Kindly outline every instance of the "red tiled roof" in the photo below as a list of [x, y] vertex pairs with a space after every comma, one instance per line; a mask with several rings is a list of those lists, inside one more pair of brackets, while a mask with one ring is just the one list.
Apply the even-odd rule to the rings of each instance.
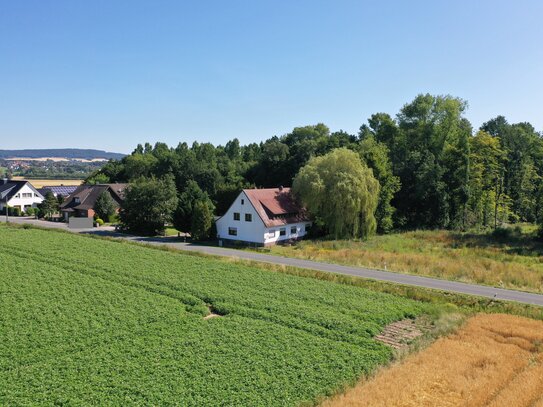
[[266, 227], [280, 226], [300, 222], [308, 221], [309, 219], [305, 210], [297, 204], [290, 192], [290, 188], [269, 188], [267, 189], [245, 189], [244, 192], [264, 223]]

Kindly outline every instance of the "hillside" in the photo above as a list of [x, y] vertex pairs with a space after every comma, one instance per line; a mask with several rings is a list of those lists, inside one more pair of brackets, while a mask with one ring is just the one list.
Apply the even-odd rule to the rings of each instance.
[[32, 149], [10, 150], [0, 150], [0, 159], [15, 158], [21, 157], [22, 158], [36, 158], [59, 157], [70, 159], [84, 159], [88, 160], [97, 159], [121, 159], [126, 155], [124, 154], [103, 151], [101, 150], [89, 149], [63, 148], [65, 149]]
[[295, 406], [305, 401], [314, 403], [391, 360], [392, 349], [373, 339], [388, 323], [434, 311], [434, 306], [361, 288], [284, 274], [217, 260], [64, 233], [0, 226], [0, 290], [1, 294], [0, 333], [0, 405], [128, 405], [172, 405], [195, 406], [228, 405], [261, 406]]

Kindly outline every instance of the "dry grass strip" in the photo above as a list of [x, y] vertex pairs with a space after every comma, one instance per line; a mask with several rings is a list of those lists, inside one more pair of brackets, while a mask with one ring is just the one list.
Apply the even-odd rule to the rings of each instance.
[[456, 333], [440, 339], [423, 351], [408, 357], [403, 362], [382, 371], [369, 381], [363, 382], [344, 393], [324, 402], [322, 407], [370, 406], [374, 407], [383, 406], [467, 406], [471, 407], [490, 406], [543, 407], [543, 322], [508, 315], [494, 314], [479, 314], [471, 319]]

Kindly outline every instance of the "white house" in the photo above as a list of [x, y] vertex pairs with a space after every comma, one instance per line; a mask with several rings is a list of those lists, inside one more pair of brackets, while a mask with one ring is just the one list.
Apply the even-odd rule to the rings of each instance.
[[44, 198], [42, 194], [38, 191], [27, 181], [22, 180], [18, 181], [3, 179], [0, 182], [0, 211], [4, 211], [6, 204], [10, 207], [18, 208], [24, 213], [28, 208], [35, 208], [38, 204], [42, 202]]
[[219, 240], [237, 241], [265, 246], [287, 241], [299, 239], [306, 235], [312, 225], [304, 209], [297, 205], [290, 192], [290, 188], [280, 188], [268, 189], [246, 189], [242, 191], [224, 215], [215, 221]]

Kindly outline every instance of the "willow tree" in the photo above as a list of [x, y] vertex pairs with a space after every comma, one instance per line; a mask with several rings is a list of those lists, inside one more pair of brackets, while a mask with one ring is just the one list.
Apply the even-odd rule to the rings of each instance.
[[322, 222], [331, 235], [337, 238], [359, 237], [364, 238], [374, 233], [376, 229], [375, 211], [377, 207], [380, 187], [372, 172], [362, 160], [358, 154], [345, 148], [338, 148], [323, 156], [311, 158], [299, 172], [294, 179], [293, 192], [313, 216]]

